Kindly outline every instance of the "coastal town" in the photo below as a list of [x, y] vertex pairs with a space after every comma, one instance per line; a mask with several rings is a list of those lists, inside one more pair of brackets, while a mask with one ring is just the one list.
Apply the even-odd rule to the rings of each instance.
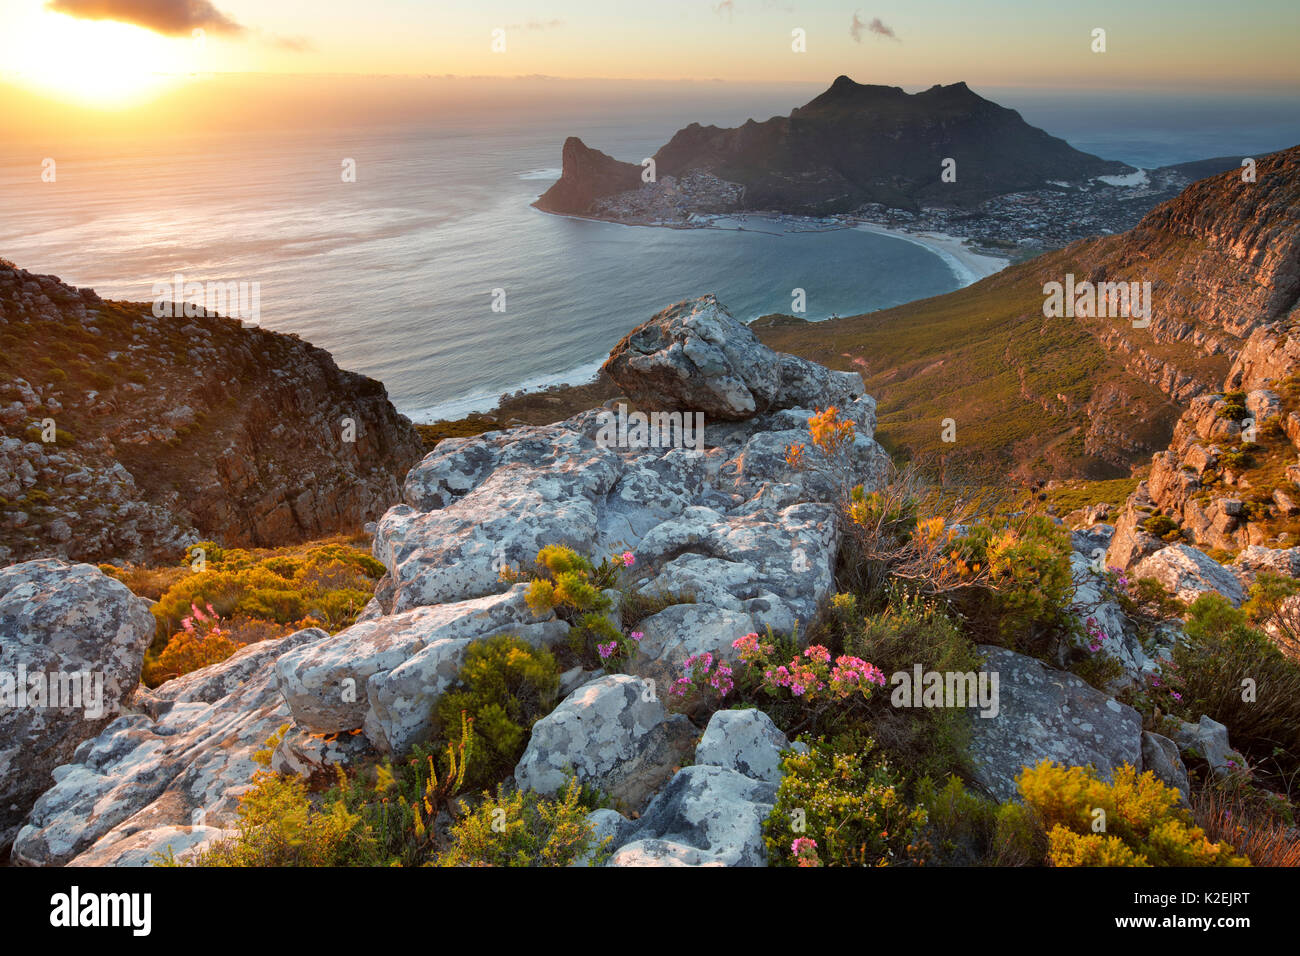
[[1076, 182], [1057, 181], [1041, 189], [1013, 192], [993, 197], [972, 208], [925, 203], [915, 210], [874, 203], [865, 204], [849, 213], [812, 217], [745, 207], [745, 188], [698, 168], [679, 178], [667, 175], [634, 189], [597, 199], [587, 217], [626, 224], [681, 228], [760, 228], [778, 225], [785, 231], [833, 230], [866, 224], [909, 233], [936, 233], [964, 240], [973, 248], [1017, 261], [1057, 248], [1087, 236], [1120, 233], [1133, 227], [1152, 207], [1176, 195], [1195, 178], [1173, 166], [1121, 176], [1096, 177]]

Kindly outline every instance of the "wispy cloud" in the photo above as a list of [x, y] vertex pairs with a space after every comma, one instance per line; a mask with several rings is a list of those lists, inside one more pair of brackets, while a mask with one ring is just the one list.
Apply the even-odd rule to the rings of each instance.
[[879, 17], [872, 18], [869, 23], [864, 23], [855, 11], [853, 16], [849, 31], [855, 42], [861, 43], [863, 34], [869, 33], [879, 37], [891, 39], [900, 42], [892, 29], [883, 23]]
[[167, 36], [190, 35], [195, 28], [219, 34], [240, 35], [247, 33], [246, 28], [216, 8], [207, 0], [47, 0], [46, 9], [86, 20], [109, 20], [136, 25]]
[[309, 38], [300, 36], [282, 36], [271, 34], [268, 38], [268, 42], [275, 47], [286, 51], [302, 53], [315, 51], [315, 45]]
[[725, 13], [730, 20], [735, 11], [735, 5], [734, 0], [720, 0], [713, 8], [715, 13], [721, 15]]

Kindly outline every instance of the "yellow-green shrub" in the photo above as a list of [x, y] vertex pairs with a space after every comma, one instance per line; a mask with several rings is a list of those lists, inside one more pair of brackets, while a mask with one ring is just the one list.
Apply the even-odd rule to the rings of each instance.
[[1091, 768], [1063, 767], [1045, 760], [1036, 767], [1023, 769], [1016, 782], [1025, 804], [1035, 812], [1049, 838], [1048, 862], [1057, 866], [1248, 866], [1246, 858], [1235, 855], [1231, 845], [1211, 842], [1178, 805], [1178, 791], [1165, 785], [1149, 772], [1140, 774], [1128, 764], [1116, 769], [1109, 784]]
[[499, 785], [495, 798], [484, 792], [484, 801], [452, 826], [452, 847], [438, 857], [437, 865], [444, 866], [564, 867], [587, 854], [590, 865], [600, 865], [608, 855], [609, 836], [597, 843], [592, 824], [587, 821], [588, 810], [582, 800], [582, 789], [575, 778], [571, 778], [565, 790], [558, 798], [541, 796], [531, 791], [506, 791]]
[[909, 806], [903, 798], [898, 777], [875, 751], [872, 739], [851, 733], [837, 740], [816, 742], [806, 754], [792, 753], [783, 760], [783, 775], [773, 810], [763, 825], [770, 866], [797, 866], [802, 864], [794, 841], [813, 841], [820, 866], [881, 866], [905, 862], [914, 851], [914, 842], [925, 821], [924, 809]]
[[435, 706], [436, 722], [442, 733], [446, 733], [459, 726], [462, 712], [473, 718], [474, 744], [466, 775], [467, 785], [475, 788], [489, 786], [511, 772], [526, 746], [533, 723], [553, 710], [558, 696], [559, 682], [557, 663], [549, 651], [533, 647], [518, 636], [500, 635], [471, 644], [466, 651], [457, 686], [443, 695]]

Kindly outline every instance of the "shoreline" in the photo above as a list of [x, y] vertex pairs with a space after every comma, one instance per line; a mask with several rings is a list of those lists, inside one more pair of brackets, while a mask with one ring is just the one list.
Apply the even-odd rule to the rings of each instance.
[[960, 283], [959, 288], [963, 288], [1003, 270], [1010, 265], [1011, 259], [978, 252], [968, 246], [963, 238], [944, 233], [928, 232], [913, 233], [865, 221], [858, 221], [855, 228], [907, 241], [927, 249], [945, 261]]
[[[736, 230], [719, 222], [754, 219], [767, 219], [778, 222], [802, 219], [808, 224], [822, 227], [787, 232], [827, 232], [854, 229], [902, 240], [924, 248], [944, 261], [962, 288], [1003, 270], [1010, 264], [1010, 259], [978, 252], [969, 247], [963, 238], [942, 233], [926, 232], [913, 233], [863, 220], [844, 218], [833, 223], [813, 217], [793, 217], [787, 214], [761, 212], [711, 215], [707, 220], [681, 224], [626, 222], [616, 219], [554, 212], [532, 205], [538, 212], [581, 221], [653, 228]], [[463, 420], [469, 415], [489, 415], [500, 410], [506, 397], [518, 397], [520, 392], [540, 396], [561, 389], [593, 385], [597, 380], [597, 374], [604, 357], [569, 370], [533, 378], [518, 384], [493, 397], [483, 393], [465, 396], [409, 413], [398, 410], [417, 425], [432, 425]], [[746, 231], [762, 234], [767, 230], [751, 229]]]

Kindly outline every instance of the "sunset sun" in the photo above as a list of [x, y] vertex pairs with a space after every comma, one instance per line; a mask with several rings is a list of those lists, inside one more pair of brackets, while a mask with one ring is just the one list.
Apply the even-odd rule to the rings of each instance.
[[89, 106], [116, 107], [135, 105], [170, 84], [172, 72], [184, 69], [183, 54], [192, 48], [191, 39], [169, 39], [136, 26], [109, 21], [85, 21], [45, 12], [33, 16], [21, 48], [11, 51], [11, 65], [24, 84], [34, 89]]

